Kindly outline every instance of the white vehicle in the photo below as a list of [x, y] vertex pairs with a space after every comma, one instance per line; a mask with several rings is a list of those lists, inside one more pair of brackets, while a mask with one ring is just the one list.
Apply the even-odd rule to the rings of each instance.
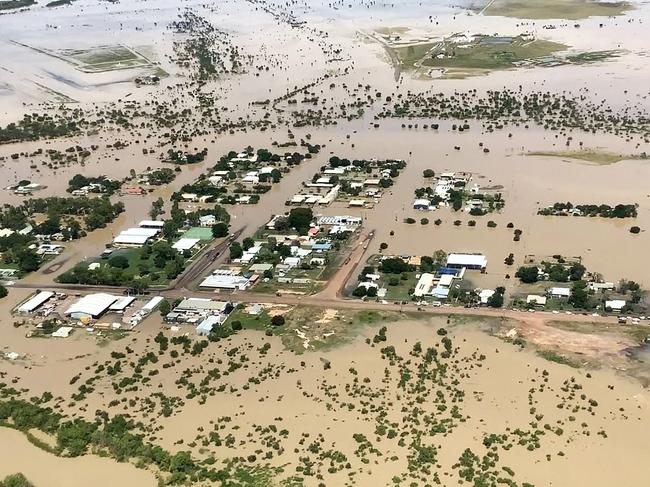
[[443, 305], [442, 304], [440, 301], [433, 301], [431, 304], [431, 306], [435, 307], [439, 307]]
[[570, 315], [574, 314], [570, 311], [565, 311], [565, 314]]
[[552, 313], [555, 314], [559, 314], [559, 311], [557, 310], [553, 310]]

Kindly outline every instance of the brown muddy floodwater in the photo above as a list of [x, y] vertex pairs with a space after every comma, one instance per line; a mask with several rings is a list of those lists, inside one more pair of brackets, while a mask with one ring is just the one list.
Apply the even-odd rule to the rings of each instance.
[[86, 487], [90, 485], [101, 487], [113, 487], [117, 485], [128, 487], [155, 487], [158, 483], [152, 473], [139, 469], [132, 465], [119, 463], [109, 459], [91, 455], [75, 458], [61, 458], [44, 451], [30, 443], [21, 432], [8, 428], [0, 427], [0, 478], [17, 473], [21, 473], [37, 487]]

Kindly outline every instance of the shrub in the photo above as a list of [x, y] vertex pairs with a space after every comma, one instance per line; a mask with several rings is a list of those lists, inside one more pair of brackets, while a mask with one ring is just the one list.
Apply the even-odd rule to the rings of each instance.
[[276, 315], [271, 318], [271, 324], [274, 326], [281, 326], [285, 324], [285, 318], [281, 315]]
[[636, 226], [632, 226], [629, 231], [633, 234], [637, 234], [640, 233], [641, 230], [640, 227]]

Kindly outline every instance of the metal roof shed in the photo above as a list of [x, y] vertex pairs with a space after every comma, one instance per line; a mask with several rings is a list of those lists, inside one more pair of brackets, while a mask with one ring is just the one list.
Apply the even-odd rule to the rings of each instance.
[[70, 315], [74, 318], [80, 318], [84, 316], [89, 316], [95, 318], [99, 316], [109, 309], [110, 306], [118, 300], [119, 297], [104, 293], [88, 294], [71, 305], [65, 312], [66, 315]]
[[29, 313], [34, 311], [40, 307], [52, 297], [53, 297], [55, 293], [50, 291], [40, 291], [33, 296], [28, 300], [18, 307], [17, 311], [21, 313]]

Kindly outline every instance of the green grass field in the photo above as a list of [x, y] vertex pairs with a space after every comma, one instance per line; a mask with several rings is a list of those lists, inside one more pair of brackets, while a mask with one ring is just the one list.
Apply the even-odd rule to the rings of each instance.
[[616, 2], [602, 2], [590, 0], [496, 0], [492, 3], [488, 0], [479, 0], [473, 5], [472, 10], [487, 16], [500, 16], [524, 19], [553, 19], [576, 20], [599, 16], [620, 16], [634, 7], [629, 3], [624, 1]]
[[182, 238], [200, 239], [204, 241], [209, 241], [213, 239], [212, 232], [211, 228], [207, 227], [192, 227], [183, 233]]

